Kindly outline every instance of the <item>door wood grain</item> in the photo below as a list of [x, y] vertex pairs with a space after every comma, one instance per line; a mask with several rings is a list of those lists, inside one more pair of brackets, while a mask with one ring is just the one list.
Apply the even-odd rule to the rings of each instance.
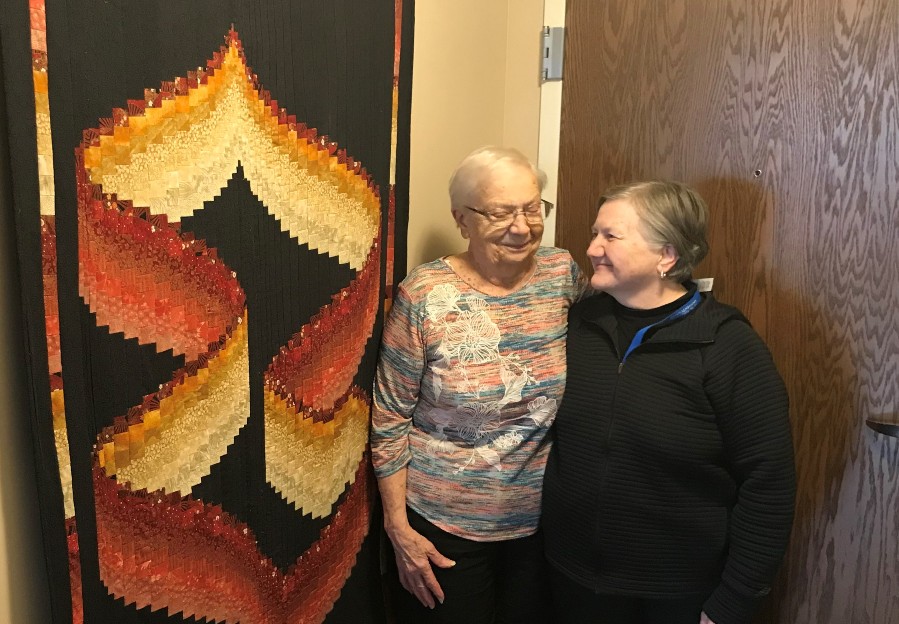
[[674, 178], [696, 186], [712, 208], [711, 253], [695, 276], [715, 278], [715, 296], [742, 309], [769, 346], [789, 389], [799, 482], [796, 523], [784, 567], [758, 622], [789, 624], [894, 624], [899, 621], [899, 440], [879, 435], [863, 426], [866, 417], [899, 420], [899, 3], [894, 0], [568, 0], [560, 157], [558, 242], [587, 268], [585, 252], [599, 194], [611, 184], [646, 178]]

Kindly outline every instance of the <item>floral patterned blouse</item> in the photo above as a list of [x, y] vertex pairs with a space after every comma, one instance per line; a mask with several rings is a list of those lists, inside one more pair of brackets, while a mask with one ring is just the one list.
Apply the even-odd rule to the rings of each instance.
[[539, 521], [543, 473], [550, 444], [548, 433], [564, 390], [567, 310], [583, 289], [583, 276], [567, 251], [541, 247], [537, 253], [537, 268], [531, 280], [516, 292], [502, 296], [485, 295], [461, 280], [443, 258], [417, 267], [400, 285], [385, 327], [375, 385], [371, 444], [376, 474], [383, 478], [407, 466], [407, 505], [446, 532], [476, 541], [496, 541], [528, 536], [536, 531]]

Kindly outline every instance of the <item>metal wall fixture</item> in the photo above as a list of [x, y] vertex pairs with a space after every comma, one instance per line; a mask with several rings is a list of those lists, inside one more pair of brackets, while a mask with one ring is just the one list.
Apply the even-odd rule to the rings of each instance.
[[541, 78], [542, 82], [562, 80], [563, 61], [564, 53], [564, 27], [554, 27], [544, 26], [542, 40], [542, 57]]

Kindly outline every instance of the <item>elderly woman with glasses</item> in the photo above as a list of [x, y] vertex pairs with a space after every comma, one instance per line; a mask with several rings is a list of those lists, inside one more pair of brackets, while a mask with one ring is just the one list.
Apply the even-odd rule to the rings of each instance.
[[540, 246], [546, 203], [540, 197], [546, 178], [517, 150], [485, 146], [466, 157], [452, 175], [449, 186], [452, 214], [469, 247], [464, 253], [443, 257], [415, 268], [399, 286], [384, 332], [375, 387], [371, 447], [384, 509], [385, 529], [392, 543], [401, 585], [397, 608], [399, 621], [419, 623], [542, 622], [547, 616], [548, 591], [539, 524], [543, 472], [550, 446], [549, 432], [565, 383], [566, 310], [581, 293], [584, 279], [567, 251]]

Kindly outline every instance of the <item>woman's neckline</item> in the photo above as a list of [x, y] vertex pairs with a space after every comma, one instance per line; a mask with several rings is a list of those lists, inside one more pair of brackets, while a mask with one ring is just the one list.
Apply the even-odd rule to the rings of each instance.
[[[622, 308], [633, 311], [651, 311], [656, 310], [672, 303], [680, 299], [694, 290], [695, 286], [692, 288], [684, 284], [678, 284], [677, 286], [669, 285], [662, 290], [656, 293], [643, 293], [631, 294], [628, 298], [628, 302], [624, 302], [614, 295], [612, 297], [616, 304]], [[634, 305], [634, 300], [639, 294], [639, 305]], [[656, 300], [649, 304], [646, 301], [647, 297]]]
[[[533, 282], [535, 277], [539, 270], [539, 262], [535, 253], [533, 266], [525, 278], [522, 279], [520, 283], [502, 293], [488, 292], [482, 284], [473, 283], [472, 279], [460, 271], [460, 266], [455, 266], [451, 260], [458, 260], [461, 253], [454, 256], [448, 255], [440, 258], [443, 264], [461, 281], [473, 290], [486, 297], [501, 298], [514, 295], [528, 288]], [[489, 282], [484, 281], [484, 283], [493, 287], [497, 287]], [[463, 259], [459, 262], [464, 266], [467, 264]], [[475, 269], [471, 269], [472, 273], [479, 276]]]
[[612, 298], [618, 314], [636, 318], [656, 316], [660, 314], [666, 314], [675, 311], [687, 302], [693, 295], [695, 289], [687, 289], [682, 295], [671, 301], [652, 308], [632, 308], [625, 305]]

